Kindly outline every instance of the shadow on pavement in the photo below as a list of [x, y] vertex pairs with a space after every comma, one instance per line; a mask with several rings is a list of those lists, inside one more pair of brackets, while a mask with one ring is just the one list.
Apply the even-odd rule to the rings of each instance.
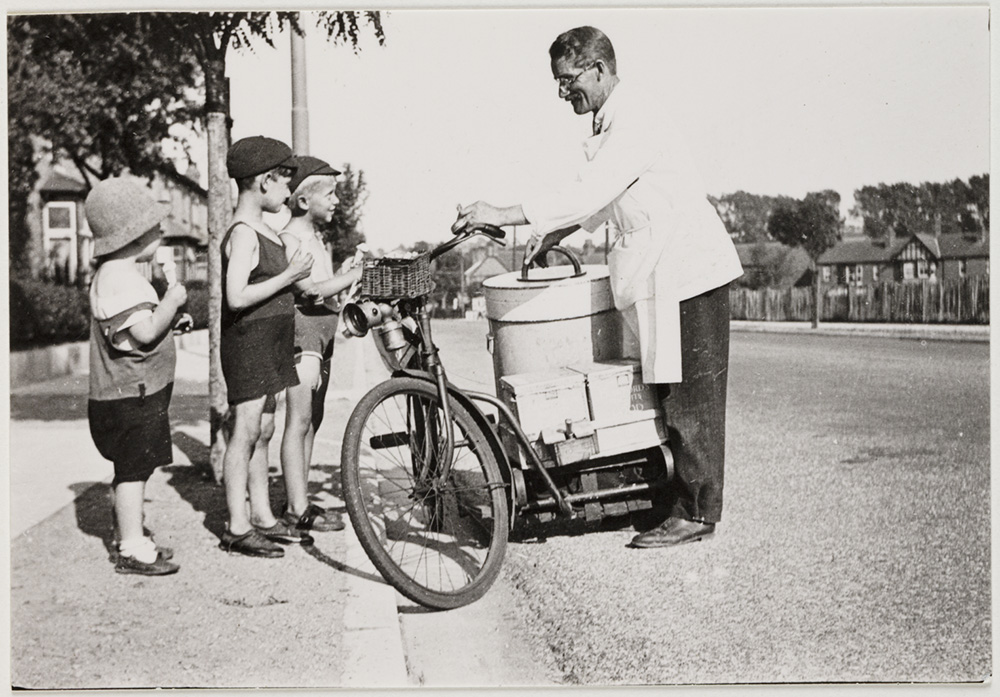
[[[15, 420], [70, 421], [87, 420], [88, 395], [84, 394], [12, 394], [10, 398], [10, 419]], [[203, 395], [180, 395], [174, 394], [171, 399], [170, 412], [172, 425], [196, 425], [208, 418], [208, 397]]]
[[[170, 465], [161, 469], [170, 476], [167, 483], [175, 489], [182, 498], [191, 505], [194, 510], [204, 515], [203, 523], [206, 529], [220, 538], [225, 528], [227, 516], [225, 493], [223, 487], [217, 484], [209, 474], [189, 465]], [[175, 434], [175, 442], [183, 449], [177, 439], [179, 434]]]
[[199, 440], [182, 431], [174, 429], [172, 433], [172, 443], [179, 448], [189, 460], [192, 465], [199, 469], [208, 470], [210, 462], [210, 447]]
[[[311, 470], [308, 485], [308, 493], [313, 500], [325, 498], [326, 494], [342, 500], [340, 469], [339, 465], [329, 464], [313, 464]], [[318, 561], [338, 571], [358, 577], [375, 583], [385, 584], [384, 579], [379, 575], [357, 569], [330, 557], [314, 546], [303, 549], [311, 556]], [[280, 478], [272, 481], [272, 500], [275, 500], [274, 491], [283, 492], [283, 484]], [[330, 506], [319, 503], [323, 507], [341, 514], [346, 518], [347, 514], [344, 506]], [[283, 510], [284, 504], [283, 493], [279, 495], [281, 501], [277, 511]], [[341, 533], [333, 534], [354, 534], [346, 530]]]
[[117, 551], [114, 544], [114, 525], [111, 489], [110, 484], [98, 482], [80, 482], [69, 485], [75, 496], [74, 506], [77, 526], [84, 533], [101, 539], [109, 556], [109, 560], [113, 562]]
[[[318, 561], [338, 571], [358, 577], [368, 581], [385, 585], [384, 579], [380, 576], [351, 567], [344, 563], [336, 560], [330, 557], [321, 551], [315, 546], [303, 547], [305, 552]], [[348, 531], [347, 534], [353, 534]]]

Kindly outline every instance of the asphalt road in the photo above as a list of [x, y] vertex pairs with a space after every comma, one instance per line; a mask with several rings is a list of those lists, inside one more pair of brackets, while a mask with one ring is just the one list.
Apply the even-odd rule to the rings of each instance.
[[[725, 512], [713, 540], [670, 550], [635, 550], [626, 546], [634, 532], [628, 527], [575, 534], [554, 534], [511, 544], [496, 591], [512, 606], [494, 613], [522, 625], [512, 630], [527, 645], [544, 649], [535, 662], [549, 667], [563, 684], [600, 685], [858, 682], [957, 682], [982, 680], [991, 674], [989, 439], [989, 346], [980, 344], [866, 338], [734, 333], [732, 338]], [[462, 386], [490, 389], [493, 375], [485, 340], [486, 322], [436, 322], [436, 337], [452, 380]]]

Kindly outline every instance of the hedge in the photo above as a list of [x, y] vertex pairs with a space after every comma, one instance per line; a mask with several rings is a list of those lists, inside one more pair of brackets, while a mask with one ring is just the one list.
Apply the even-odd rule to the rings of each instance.
[[10, 280], [10, 332], [11, 350], [86, 340], [89, 336], [89, 303], [87, 291], [73, 286], [67, 286], [23, 276], [12, 276]]
[[[23, 276], [11, 276], [10, 281], [10, 350], [18, 350], [88, 340], [90, 323], [88, 290]], [[208, 290], [206, 281], [193, 280], [185, 284], [188, 294], [188, 299], [184, 309], [193, 316], [195, 330], [208, 327]], [[154, 282], [154, 286], [161, 295], [164, 289]]]

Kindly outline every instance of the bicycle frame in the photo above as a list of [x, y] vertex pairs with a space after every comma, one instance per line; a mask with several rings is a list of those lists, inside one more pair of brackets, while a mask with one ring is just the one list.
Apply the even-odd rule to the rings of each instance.
[[[451, 423], [451, 400], [455, 394], [465, 397], [466, 406], [475, 408], [484, 423], [491, 423], [475, 402], [486, 403], [496, 408], [499, 416], [510, 428], [533, 470], [539, 474], [556, 507], [563, 516], [573, 517], [571, 503], [555, 484], [508, 406], [492, 395], [462, 390], [448, 382], [446, 372], [437, 347], [433, 340], [430, 316], [426, 304], [426, 295], [415, 298], [394, 300], [388, 303], [401, 320], [412, 317], [418, 330], [409, 342], [416, 350], [417, 365], [392, 365], [387, 357], [393, 353], [382, 345], [381, 336], [372, 336], [386, 364], [394, 374], [405, 374], [429, 380], [435, 384], [441, 405], [442, 417], [445, 423]], [[445, 428], [441, 468], [435, 475], [444, 480], [449, 476], [455, 448], [454, 434], [451, 428]], [[456, 236], [430, 252], [431, 261], [444, 254], [481, 231], [474, 231]], [[499, 464], [505, 472], [505, 479], [514, 486], [509, 457], [490, 424], [491, 434], [498, 452], [503, 455]], [[419, 476], [424, 480], [429, 474], [430, 462], [423, 462]], [[512, 508], [512, 522], [516, 515], [516, 504]], [[484, 232], [495, 239], [499, 234]]]

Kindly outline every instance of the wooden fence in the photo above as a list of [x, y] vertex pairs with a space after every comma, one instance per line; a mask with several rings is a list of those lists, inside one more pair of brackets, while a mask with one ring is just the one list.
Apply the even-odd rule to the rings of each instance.
[[[823, 291], [820, 321], [843, 322], [951, 323], [958, 324], [989, 324], [989, 276], [974, 276], [952, 281], [889, 283], [859, 287], [835, 287]], [[730, 292], [732, 319], [767, 321], [808, 321], [812, 319], [814, 290], [810, 288], [758, 289], [733, 288]]]

